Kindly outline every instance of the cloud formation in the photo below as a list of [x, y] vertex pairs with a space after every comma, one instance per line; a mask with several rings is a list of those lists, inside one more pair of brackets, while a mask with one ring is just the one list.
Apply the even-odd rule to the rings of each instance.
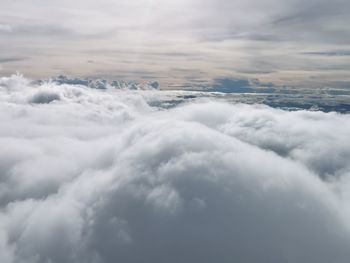
[[[144, 72], [151, 73], [168, 85], [183, 85], [195, 70], [196, 78], [208, 81], [221, 77], [248, 78], [262, 78], [261, 82], [272, 82], [277, 85], [322, 87], [325, 80], [330, 81], [349, 81], [350, 65], [345, 55], [317, 56], [310, 56], [311, 53], [327, 52], [335, 55], [340, 50], [349, 51], [350, 32], [348, 28], [350, 5], [348, 0], [336, 0], [332, 1], [320, 0], [303, 1], [299, 0], [238, 0], [234, 1], [224, 0], [161, 0], [120, 0], [116, 1], [108, 0], [61, 1], [28, 0], [21, 4], [11, 0], [3, 0], [0, 12], [0, 52], [10, 56], [31, 57], [30, 61], [18, 61], [14, 63], [5, 63], [6, 73], [18, 70], [35, 78], [44, 78], [55, 75], [68, 74], [92, 77], [96, 75], [112, 78], [119, 74], [127, 75], [132, 81], [144, 78]], [[174, 67], [183, 70], [177, 72]]]
[[349, 149], [350, 115], [301, 111], [289, 112], [262, 106], [236, 105], [204, 99], [166, 110], [150, 107], [150, 102], [160, 100], [171, 93], [156, 91], [98, 90], [79, 85], [46, 83], [35, 87], [21, 76], [0, 79], [0, 206], [0, 257], [4, 263], [85, 262], [233, 262], [334, 262], [347, 263], [350, 258], [350, 217], [349, 200], [350, 179]]

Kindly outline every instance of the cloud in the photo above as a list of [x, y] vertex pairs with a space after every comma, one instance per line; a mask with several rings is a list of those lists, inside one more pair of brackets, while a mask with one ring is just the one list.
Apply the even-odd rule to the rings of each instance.
[[60, 96], [57, 93], [48, 91], [40, 91], [42, 92], [37, 92], [29, 101], [32, 103], [43, 104], [50, 103], [57, 100], [60, 100]]
[[274, 86], [272, 83], [261, 83], [260, 81], [256, 80], [241, 79], [229, 78], [216, 78], [210, 88], [209, 88], [205, 90], [211, 92], [234, 93], [271, 93], [275, 91]]
[[6, 63], [20, 61], [27, 59], [24, 57], [0, 57], [0, 63]]
[[[332, 60], [325, 63], [324, 56], [312, 56], [304, 54], [306, 46], [316, 50], [347, 50], [350, 37], [348, 26], [349, 22], [349, 1], [343, 0], [328, 1], [324, 0], [301, 1], [297, 0], [262, 0], [230, 1], [226, 0], [148, 1], [125, 0], [113, 1], [109, 0], [59, 1], [28, 0], [20, 5], [13, 1], [3, 0], [0, 13], [2, 29], [11, 30], [0, 44], [0, 52], [4, 54], [15, 54], [21, 57], [31, 57], [31, 66], [25, 61], [18, 61], [7, 68], [7, 72], [13, 72], [18, 69], [35, 78], [44, 78], [54, 75], [71, 73], [78, 76], [90, 77], [100, 72], [112, 77], [118, 72], [126, 72], [121, 74], [133, 78], [153, 75], [157, 77], [172, 76], [162, 82], [162, 86], [175, 85], [184, 85], [188, 76], [185, 72], [173, 71], [174, 66], [188, 70], [201, 72], [198, 78], [208, 80], [238, 73], [244, 75], [239, 78], [245, 78], [248, 74], [255, 79], [264, 74], [267, 82], [281, 83], [287, 86], [298, 86], [309, 87], [310, 83], [322, 87], [321, 83], [310, 77], [315, 75], [319, 77], [328, 73], [326, 81], [331, 81], [336, 78], [340, 81], [348, 81], [348, 76], [345, 71], [350, 67], [341, 56], [334, 56]], [[46, 57], [50, 57], [45, 63], [41, 63]], [[96, 63], [86, 63], [87, 59]]]
[[47, 37], [59, 37], [57, 38], [64, 37], [76, 37], [77, 33], [72, 30], [71, 29], [60, 26], [53, 24], [46, 24], [42, 25], [38, 24], [21, 24], [23, 25], [18, 25], [14, 30], [14, 32], [18, 35], [34, 37], [38, 36]]
[[10, 25], [6, 24], [0, 24], [0, 33], [11, 33], [13, 29], [12, 28]]
[[213, 90], [223, 92], [251, 92], [253, 91], [250, 84], [248, 80], [232, 79], [228, 78], [225, 78], [221, 79], [217, 79], [215, 84], [213, 86]]
[[[150, 107], [151, 102], [173, 96], [177, 93], [154, 91], [98, 90], [76, 85], [48, 83], [38, 86], [32, 85], [21, 76], [0, 79], [0, 206], [0, 255], [4, 263], [40, 262], [230, 262], [234, 259], [239, 262], [348, 262], [350, 257], [348, 246], [350, 242], [350, 214], [349, 203], [350, 175], [348, 135], [350, 131], [350, 115], [306, 111], [289, 112], [258, 105], [253, 106], [227, 103], [203, 99], [166, 111]], [[59, 97], [61, 100], [43, 100], [50, 103], [31, 103], [38, 98]]]
[[322, 51], [306, 52], [305, 52], [301, 54], [310, 55], [323, 56], [336, 57], [341, 56], [339, 57], [346, 56], [350, 56], [350, 51], [345, 50], [341, 51], [342, 50], [338, 51], [338, 50], [336, 51]]

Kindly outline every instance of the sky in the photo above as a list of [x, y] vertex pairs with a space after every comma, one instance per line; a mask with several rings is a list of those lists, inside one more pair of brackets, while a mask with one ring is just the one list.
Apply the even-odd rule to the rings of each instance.
[[193, 86], [210, 83], [217, 78], [248, 79], [256, 79], [263, 83], [270, 82], [278, 86], [307, 87], [347, 87], [350, 79], [350, 30], [348, 26], [350, 22], [350, 2], [346, 0], [312, 0], [308, 1], [296, 0], [170, 0], [79, 0], [75, 1], [61, 0], [0, 0], [0, 76], [7, 76], [18, 71], [31, 78], [40, 79], [62, 74], [77, 77], [117, 79], [142, 81], [151, 79], [159, 81], [165, 87]]

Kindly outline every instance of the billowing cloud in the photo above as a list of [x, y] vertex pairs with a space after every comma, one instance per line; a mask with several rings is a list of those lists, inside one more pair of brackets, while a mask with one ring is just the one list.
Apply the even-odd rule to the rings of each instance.
[[0, 206], [0, 255], [3, 263], [80, 262], [275, 262], [334, 262], [347, 263], [350, 258], [350, 211], [349, 207], [350, 169], [349, 115], [305, 111], [289, 112], [262, 106], [233, 104], [206, 99], [202, 99], [168, 110], [150, 107], [149, 104], [173, 93], [157, 91], [98, 90], [79, 85], [45, 83], [36, 87], [20, 76], [0, 79]]

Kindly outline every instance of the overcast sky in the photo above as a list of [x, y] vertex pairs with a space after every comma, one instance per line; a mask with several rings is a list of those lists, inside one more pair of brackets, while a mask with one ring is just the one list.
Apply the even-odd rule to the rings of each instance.
[[81, 77], [143, 80], [154, 79], [167, 85], [195, 85], [199, 83], [205, 83], [217, 78], [258, 79], [262, 82], [271, 82], [277, 85], [287, 85], [299, 87], [346, 87], [350, 79], [350, 15], [350, 0], [312, 0], [308, 1], [296, 0], [122, 0], [25, 0], [0, 0], [0, 75], [4, 76], [19, 71], [32, 78], [44, 78], [55, 75], [62, 74]]

